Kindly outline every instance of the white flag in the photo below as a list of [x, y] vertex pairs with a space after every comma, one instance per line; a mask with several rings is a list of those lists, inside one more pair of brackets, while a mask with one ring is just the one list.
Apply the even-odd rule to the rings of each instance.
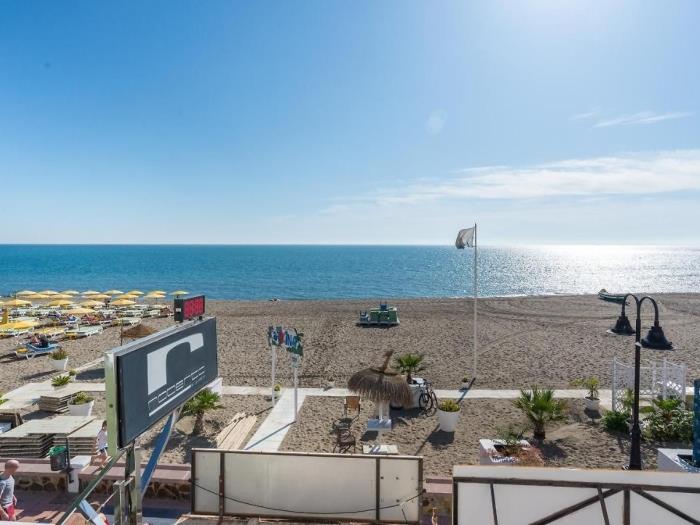
[[456, 248], [460, 249], [464, 249], [466, 247], [474, 247], [474, 241], [475, 227], [470, 227], [472, 228], [463, 229], [459, 231], [455, 244]]

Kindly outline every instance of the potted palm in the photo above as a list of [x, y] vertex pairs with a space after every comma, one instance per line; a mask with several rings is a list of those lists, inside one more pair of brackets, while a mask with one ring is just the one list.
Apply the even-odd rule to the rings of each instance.
[[412, 397], [411, 407], [415, 407], [419, 405], [419, 399], [421, 392], [421, 385], [414, 381], [413, 374], [425, 370], [422, 364], [424, 357], [422, 354], [406, 353], [396, 357], [394, 366], [401, 374], [405, 374], [407, 382], [411, 391]]
[[192, 431], [192, 435], [200, 435], [204, 433], [204, 417], [206, 413], [211, 410], [223, 408], [223, 406], [219, 403], [220, 399], [220, 395], [208, 389], [202, 390], [184, 404], [181, 414], [183, 416], [189, 415], [194, 416], [195, 420]]
[[68, 354], [63, 348], [59, 348], [50, 353], [50, 361], [54, 369], [58, 371], [62, 371], [66, 370], [67, 365], [68, 361]]
[[51, 379], [51, 385], [55, 388], [59, 388], [63, 387], [67, 385], [72, 381], [72, 377], [68, 374], [62, 374], [57, 376], [56, 376]]
[[69, 412], [71, 416], [91, 416], [94, 404], [94, 398], [93, 398], [84, 392], [79, 392], [69, 401], [68, 406]]
[[541, 389], [535, 385], [529, 390], [521, 390], [520, 396], [513, 404], [522, 411], [526, 417], [534, 427], [534, 438], [538, 440], [544, 440], [546, 436], [545, 429], [547, 423], [564, 419], [565, 415], [564, 411], [566, 407], [565, 401], [554, 399], [554, 391], [551, 389]]
[[461, 390], [468, 390], [469, 388], [470, 378], [467, 376], [463, 376]]
[[439, 427], [441, 431], [450, 432], [455, 432], [458, 423], [460, 412], [460, 405], [453, 400], [448, 399], [441, 401], [438, 405], [438, 413]]
[[571, 385], [585, 388], [588, 392], [587, 396], [584, 399], [586, 409], [590, 411], [598, 412], [600, 407], [599, 390], [600, 383], [598, 377], [589, 377], [576, 380]]

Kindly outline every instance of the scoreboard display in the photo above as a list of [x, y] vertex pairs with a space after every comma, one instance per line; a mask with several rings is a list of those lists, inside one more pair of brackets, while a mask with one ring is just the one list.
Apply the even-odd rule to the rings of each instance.
[[182, 322], [203, 316], [205, 312], [205, 296], [203, 295], [186, 298], [176, 298], [174, 301], [174, 320], [177, 322]]

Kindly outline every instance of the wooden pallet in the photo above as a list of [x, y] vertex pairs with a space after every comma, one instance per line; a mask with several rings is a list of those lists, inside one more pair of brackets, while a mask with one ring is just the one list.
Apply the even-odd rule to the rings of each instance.
[[244, 413], [237, 413], [232, 420], [217, 436], [216, 440], [217, 448], [228, 450], [233, 450], [240, 449], [249, 433], [257, 421], [257, 416], [253, 415], [247, 415]]

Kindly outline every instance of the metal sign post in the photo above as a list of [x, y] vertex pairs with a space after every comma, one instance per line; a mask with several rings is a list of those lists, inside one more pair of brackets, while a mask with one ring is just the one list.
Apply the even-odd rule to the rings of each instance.
[[694, 424], [693, 441], [692, 458], [695, 467], [700, 467], [700, 379], [694, 379]]
[[292, 367], [293, 375], [294, 397], [294, 409], [295, 423], [298, 410], [298, 370], [301, 365], [301, 360], [299, 354], [292, 354]]

